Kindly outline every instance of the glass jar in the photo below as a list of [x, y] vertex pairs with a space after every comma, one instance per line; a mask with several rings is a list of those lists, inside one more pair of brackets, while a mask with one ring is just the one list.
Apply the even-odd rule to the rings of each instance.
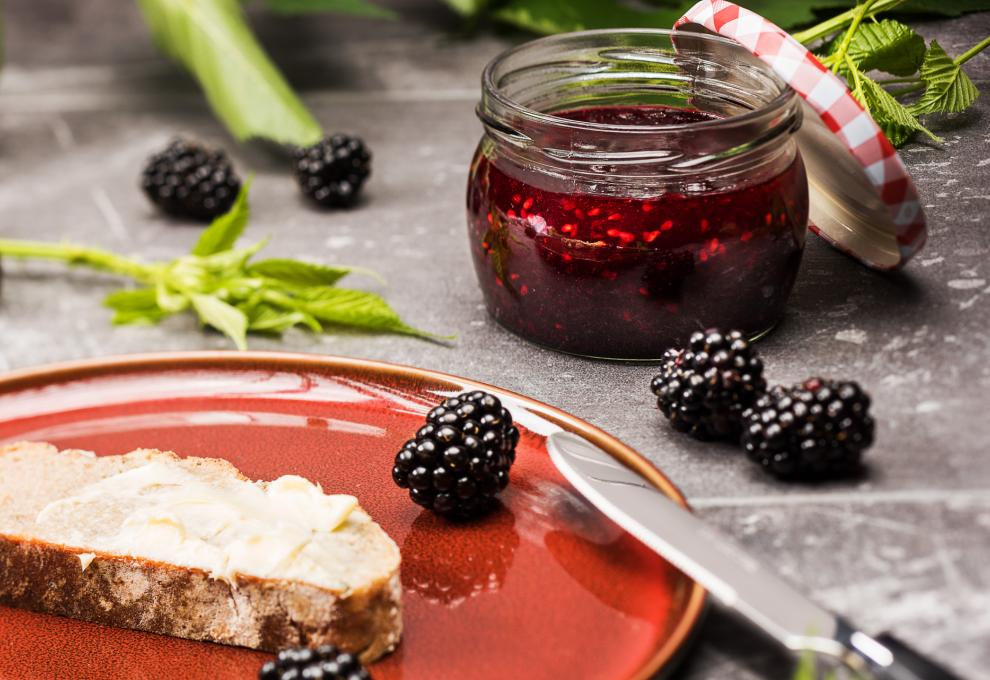
[[780, 320], [798, 269], [805, 242], [808, 210], [807, 178], [793, 135], [801, 123], [800, 98], [769, 69], [738, 44], [714, 35], [639, 29], [578, 32], [541, 39], [504, 52], [486, 67], [478, 114], [486, 129], [471, 166], [467, 199], [470, 248], [489, 313], [506, 328], [547, 347], [581, 355], [618, 359], [658, 360], [666, 348], [683, 343], [691, 332], [709, 327], [738, 328], [756, 338]]

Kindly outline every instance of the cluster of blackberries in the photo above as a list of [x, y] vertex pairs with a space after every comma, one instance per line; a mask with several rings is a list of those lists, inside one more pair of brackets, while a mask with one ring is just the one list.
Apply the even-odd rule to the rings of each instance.
[[768, 391], [763, 374], [763, 363], [740, 331], [724, 332], [712, 329], [692, 334], [687, 349], [667, 350], [660, 373], [653, 380], [651, 385], [661, 411], [676, 429], [700, 439], [720, 439], [740, 443], [749, 457], [766, 471], [782, 478], [812, 480], [851, 474], [859, 470], [862, 452], [873, 442], [874, 422], [869, 414], [870, 398], [855, 382], [812, 378], [791, 387], [776, 386]]
[[354, 655], [342, 651], [333, 645], [324, 645], [317, 648], [292, 648], [279, 651], [275, 660], [266, 662], [259, 671], [259, 680], [370, 680], [370, 675]]
[[429, 412], [424, 426], [419, 429], [414, 438], [407, 441], [395, 457], [392, 475], [397, 486], [409, 490], [411, 500], [442, 515], [463, 518], [479, 515], [492, 507], [495, 496], [509, 483], [509, 471], [515, 460], [515, 449], [520, 436], [510, 414], [497, 397], [478, 389], [449, 398]]
[[[166, 149], [149, 157], [141, 178], [141, 186], [148, 198], [165, 213], [179, 218], [208, 221], [227, 212], [233, 204], [241, 187], [241, 181], [224, 151], [183, 139], [175, 139]], [[370, 175], [371, 154], [360, 138], [335, 133], [308, 147], [295, 150], [295, 175], [302, 192], [317, 204], [326, 207], [350, 207], [356, 202], [365, 181]]]

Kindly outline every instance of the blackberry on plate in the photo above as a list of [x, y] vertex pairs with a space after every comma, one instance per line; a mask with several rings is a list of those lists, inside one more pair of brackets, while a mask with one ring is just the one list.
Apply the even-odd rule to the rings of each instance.
[[857, 383], [849, 381], [832, 381], [819, 378], [812, 378], [791, 387], [776, 386], [745, 412], [742, 444], [749, 458], [760, 465], [764, 470], [778, 477], [812, 480], [853, 474], [860, 469], [862, 452], [873, 443], [874, 421], [869, 414], [870, 398]]
[[392, 476], [397, 486], [409, 489], [410, 496], [415, 503], [442, 515], [465, 518], [480, 514], [490, 508], [495, 495], [505, 488], [509, 481], [509, 471], [515, 459], [515, 449], [520, 436], [510, 414], [494, 395], [478, 390], [447, 399], [428, 413], [425, 425], [402, 448], [396, 456]]
[[213, 149], [188, 140], [174, 139], [166, 149], [150, 157], [142, 174], [141, 185], [144, 192], [153, 203], [165, 212], [176, 217], [189, 218], [199, 221], [207, 221], [227, 212], [233, 204], [242, 185], [225, 153], [219, 149]]
[[342, 651], [334, 645], [324, 645], [317, 648], [292, 648], [279, 651], [275, 660], [266, 662], [259, 671], [258, 680], [370, 680], [370, 675], [354, 655]]
[[370, 174], [371, 154], [360, 138], [336, 133], [308, 147], [297, 149], [295, 174], [299, 185], [304, 194], [321, 206], [328, 207], [349, 207], [355, 203], [363, 185]]
[[740, 432], [742, 413], [766, 390], [762, 361], [741, 332], [736, 330], [725, 332], [715, 329], [710, 329], [704, 332], [695, 332], [690, 338], [688, 348], [683, 350], [668, 350], [664, 356], [661, 372], [652, 380], [651, 389], [656, 396], [660, 410], [676, 429], [699, 439], [720, 439], [737, 440]]

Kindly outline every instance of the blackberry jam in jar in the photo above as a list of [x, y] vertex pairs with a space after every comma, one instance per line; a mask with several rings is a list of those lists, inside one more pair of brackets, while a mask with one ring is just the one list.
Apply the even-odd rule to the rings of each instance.
[[486, 67], [478, 113], [486, 129], [471, 166], [467, 199], [470, 248], [488, 310], [501, 325], [534, 342], [569, 353], [615, 359], [658, 359], [666, 348], [683, 342], [693, 331], [714, 326], [742, 329], [754, 338], [770, 329], [780, 320], [802, 257], [808, 216], [808, 188], [804, 167], [792, 135], [801, 124], [800, 98], [769, 69], [732, 41], [717, 36], [656, 30], [615, 30], [574, 33], [534, 41], [502, 54]]

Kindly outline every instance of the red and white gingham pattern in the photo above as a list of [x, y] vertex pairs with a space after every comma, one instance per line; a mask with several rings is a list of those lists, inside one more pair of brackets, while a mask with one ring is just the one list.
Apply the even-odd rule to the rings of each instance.
[[[903, 163], [892, 145], [870, 115], [864, 111], [843, 82], [834, 75], [807, 49], [784, 31], [758, 14], [725, 0], [701, 0], [675, 23], [675, 28], [687, 23], [697, 24], [740, 43], [768, 65], [800, 95], [819, 114], [826, 126], [839, 137], [862, 166], [889, 210], [895, 226], [900, 260], [894, 267], [867, 260], [863, 255], [853, 252], [849, 253], [871, 266], [890, 269], [902, 266], [923, 247], [926, 237], [926, 222], [916, 189]], [[849, 252], [846, 248], [812, 226], [814, 231], [839, 248]]]

